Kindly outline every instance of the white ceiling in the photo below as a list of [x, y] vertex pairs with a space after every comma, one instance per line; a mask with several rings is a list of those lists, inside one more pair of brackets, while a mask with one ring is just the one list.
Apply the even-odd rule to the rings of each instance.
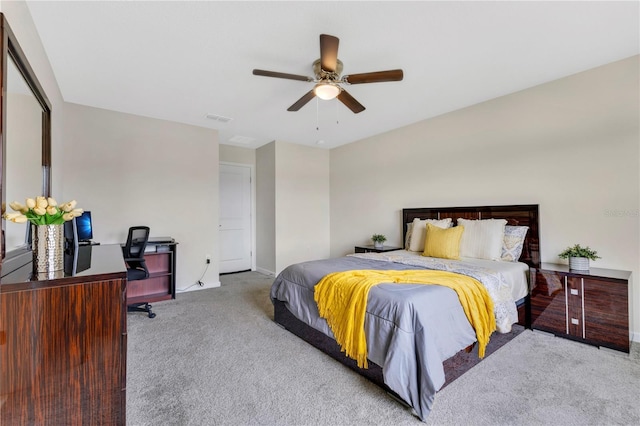
[[[218, 129], [221, 143], [254, 148], [274, 140], [331, 148], [624, 58], [639, 54], [639, 2], [382, 2], [360, 1], [352, 2], [86, 1], [28, 1], [28, 6], [47, 53], [65, 101], [85, 105]], [[254, 68], [312, 76], [311, 64], [319, 57], [319, 36], [322, 32], [340, 38], [339, 58], [344, 64], [343, 75], [400, 68], [404, 69], [404, 81], [355, 85], [346, 89], [368, 109], [355, 115], [338, 101], [311, 101], [298, 112], [287, 112], [287, 108], [313, 87], [311, 83], [251, 75]], [[208, 113], [234, 118], [226, 124], [205, 118]], [[236, 144], [229, 140], [238, 136], [251, 142]]]

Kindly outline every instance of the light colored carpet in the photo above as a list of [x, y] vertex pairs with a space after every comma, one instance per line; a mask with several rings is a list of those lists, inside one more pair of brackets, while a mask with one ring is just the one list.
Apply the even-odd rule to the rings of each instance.
[[[253, 272], [221, 276], [222, 287], [181, 294], [176, 300], [153, 304], [157, 317], [151, 320], [142, 314], [132, 313], [128, 316], [127, 422], [131, 425], [417, 425], [424, 424], [379, 388], [274, 323], [269, 291], [273, 278]], [[640, 425], [640, 348], [635, 344], [630, 357], [526, 330], [519, 336], [438, 393], [434, 408], [426, 424], [433, 425]]]

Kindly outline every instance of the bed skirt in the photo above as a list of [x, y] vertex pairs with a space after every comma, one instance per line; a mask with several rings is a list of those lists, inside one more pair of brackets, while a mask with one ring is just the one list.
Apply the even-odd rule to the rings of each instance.
[[387, 392], [400, 401], [406, 404], [403, 400], [384, 383], [382, 368], [369, 360], [367, 369], [359, 368], [355, 360], [348, 357], [341, 351], [337, 342], [321, 332], [309, 326], [295, 317], [286, 307], [284, 302], [277, 300], [272, 300], [274, 305], [274, 321], [287, 330], [305, 341], [363, 376], [382, 388]]
[[[384, 383], [382, 368], [369, 360], [367, 369], [358, 368], [356, 361], [346, 356], [341, 350], [337, 342], [321, 332], [309, 326], [295, 317], [286, 307], [284, 302], [277, 300], [272, 300], [274, 307], [274, 321], [285, 329], [317, 348], [382, 388], [394, 398], [408, 406], [401, 398]], [[477, 345], [474, 345], [474, 350], [470, 353], [461, 352], [448, 359], [443, 363], [445, 372], [445, 382], [443, 388], [481, 361], [477, 354]], [[524, 299], [518, 303], [518, 310], [519, 324], [513, 326], [512, 332], [503, 334], [494, 333], [486, 349], [486, 358], [523, 331], [527, 316], [526, 308], [527, 304]]]

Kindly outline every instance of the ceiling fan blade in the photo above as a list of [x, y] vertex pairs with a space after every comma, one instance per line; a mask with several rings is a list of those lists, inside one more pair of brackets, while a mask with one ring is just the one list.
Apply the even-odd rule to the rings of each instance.
[[339, 42], [338, 38], [330, 35], [322, 34], [321, 33], [320, 38], [321, 68], [326, 71], [331, 72], [335, 72], [337, 65], [337, 58]]
[[297, 101], [286, 110], [289, 111], [297, 111], [305, 105], [312, 99], [315, 97], [315, 94], [313, 89], [312, 89], [304, 95]]
[[403, 73], [402, 69], [395, 69], [397, 70], [381, 71], [373, 72], [349, 75], [343, 76], [342, 80], [350, 84], [374, 83], [378, 82], [401, 81], [403, 78]]
[[257, 69], [252, 70], [254, 75], [279, 78], [297, 80], [301, 81], [310, 82], [314, 80], [309, 77], [305, 76], [285, 73], [276, 72]]
[[337, 97], [338, 101], [339, 100], [346, 106], [354, 113], [359, 113], [365, 110], [365, 107], [361, 104], [346, 91], [343, 89]]

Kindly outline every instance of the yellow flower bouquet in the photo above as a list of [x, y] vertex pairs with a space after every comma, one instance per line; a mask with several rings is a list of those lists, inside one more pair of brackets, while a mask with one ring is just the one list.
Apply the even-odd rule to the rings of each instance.
[[83, 213], [83, 209], [76, 208], [77, 202], [74, 200], [58, 205], [55, 199], [50, 197], [38, 196], [34, 198], [27, 198], [24, 205], [16, 201], [9, 204], [16, 213], [11, 213], [7, 212], [3, 214], [3, 218], [15, 223], [25, 223], [29, 220], [32, 225], [58, 225], [79, 216]]

